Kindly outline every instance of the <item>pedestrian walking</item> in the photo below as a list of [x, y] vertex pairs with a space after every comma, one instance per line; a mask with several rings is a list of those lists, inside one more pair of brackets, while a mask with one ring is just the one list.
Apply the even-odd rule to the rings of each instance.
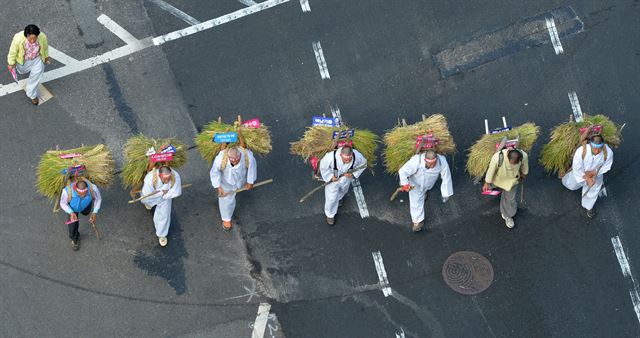
[[29, 73], [29, 77], [25, 89], [26, 94], [34, 105], [38, 105], [39, 101], [38, 94], [38, 87], [42, 79], [45, 67], [44, 64], [50, 64], [47, 36], [35, 25], [31, 24], [25, 27], [24, 31], [15, 34], [12, 41], [7, 58], [8, 70], [12, 73], [16, 71], [20, 74], [25, 74]]

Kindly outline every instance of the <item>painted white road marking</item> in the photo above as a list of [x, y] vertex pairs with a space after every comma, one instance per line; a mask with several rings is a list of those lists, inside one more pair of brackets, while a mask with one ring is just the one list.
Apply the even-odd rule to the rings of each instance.
[[549, 32], [550, 38], [552, 42], [556, 55], [563, 54], [564, 52], [558, 33], [555, 23], [555, 21], [553, 17], [548, 17], [546, 18], [545, 19], [547, 28]]
[[583, 116], [581, 108], [578, 99], [577, 95], [575, 91], [573, 91], [568, 93], [568, 95], [572, 108], [575, 122], [582, 122], [583, 120]]
[[320, 73], [322, 79], [330, 79], [330, 75], [329, 74], [327, 65], [324, 56], [321, 45], [319, 41], [317, 41], [312, 43], [312, 45], [316, 58]]
[[505, 128], [509, 127], [508, 126], [506, 120], [506, 119], [503, 115], [502, 120], [504, 129]]
[[640, 322], [640, 295], [638, 291], [638, 285], [636, 281], [631, 272], [630, 266], [620, 240], [618, 236], [616, 236], [611, 238], [615, 253], [619, 262], [624, 277], [631, 281], [632, 288], [630, 288], [629, 292], [638, 321]]
[[162, 0], [147, 0], [156, 5], [160, 8], [191, 25], [195, 25], [201, 22], [191, 16], [170, 4]]
[[300, 2], [302, 9], [303, 12], [310, 12], [311, 10], [308, 0], [300, 0]]
[[401, 331], [400, 332], [395, 334], [396, 336], [396, 338], [405, 338], [405, 333], [403, 329], [401, 327]]
[[336, 104], [335, 108], [332, 104], [331, 109], [332, 116], [334, 119], [338, 119], [338, 125], [341, 125], [342, 123], [342, 119], [340, 110], [338, 106]]
[[354, 193], [361, 217], [362, 218], [366, 218], [370, 216], [364, 196], [363, 190], [362, 189], [361, 184], [358, 178], [354, 177], [353, 180], [352, 184]]
[[114, 21], [107, 16], [102, 13], [97, 19], [100, 23], [117, 36], [127, 44], [135, 44], [139, 41], [126, 30]]
[[266, 303], [260, 303], [256, 319], [253, 326], [252, 338], [263, 338], [266, 329], [267, 323], [269, 318], [270, 304]]
[[[291, 0], [269, 0], [254, 6], [243, 9], [197, 25], [192, 26], [186, 29], [197, 27], [195, 30], [186, 32], [178, 31], [154, 38], [149, 37], [126, 45], [100, 55], [61, 67], [51, 71], [46, 72], [43, 76], [42, 83], [50, 81], [70, 75], [111, 61], [137, 52], [152, 46], [157, 45], [210, 28], [223, 24], [283, 3]], [[13, 82], [7, 85], [0, 85], [0, 97], [16, 92], [21, 91], [25, 84], [26, 78], [17, 83]]]
[[51, 46], [49, 46], [49, 56], [54, 59], [66, 65], [79, 62], [78, 61], [78, 60], [69, 56], [66, 54]]
[[484, 121], [485, 129], [485, 133], [488, 134], [489, 134], [488, 120], [486, 118]]
[[382, 290], [385, 297], [387, 297], [392, 294], [392, 290], [389, 286], [389, 283], [383, 261], [380, 251], [375, 251], [377, 252], [372, 252], [372, 254], [375, 266], [379, 279], [380, 286], [383, 286]]
[[213, 19], [179, 30], [160, 36], [153, 38], [153, 45], [160, 45], [173, 40], [194, 34], [223, 24], [261, 11], [289, 1], [291, 0], [268, 0], [246, 8], [233, 12], [217, 18]]
[[241, 3], [247, 6], [252, 6], [258, 4], [255, 1], [251, 0], [237, 0]]

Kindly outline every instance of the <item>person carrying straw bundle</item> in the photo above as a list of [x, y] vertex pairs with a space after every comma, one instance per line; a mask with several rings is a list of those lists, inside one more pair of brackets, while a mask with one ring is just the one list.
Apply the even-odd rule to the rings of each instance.
[[[171, 219], [172, 199], [181, 196], [183, 186], [177, 169], [186, 163], [186, 146], [181, 142], [175, 139], [166, 139], [156, 140], [140, 134], [129, 139], [125, 145], [124, 150], [125, 164], [121, 173], [124, 186], [132, 188], [131, 195], [140, 192], [142, 196], [129, 202], [131, 203], [139, 201], [152, 213], [155, 230], [160, 246], [165, 247], [168, 243], [168, 235]], [[141, 190], [135, 191], [139, 186], [143, 186]]]
[[114, 162], [110, 151], [104, 144], [94, 146], [87, 146], [69, 150], [62, 150], [48, 151], [42, 156], [38, 170], [38, 188], [41, 193], [55, 202], [54, 213], [61, 209], [67, 213], [68, 217], [65, 223], [68, 227], [68, 231], [72, 250], [77, 251], [80, 247], [79, 214], [89, 215], [89, 222], [92, 226], [98, 239], [100, 239], [100, 233], [96, 225], [97, 216], [102, 204], [102, 198], [98, 185], [105, 187], [111, 184], [115, 170]]
[[[232, 220], [236, 204], [236, 193], [253, 189], [257, 176], [257, 163], [252, 149], [263, 155], [269, 153], [271, 149], [271, 141], [269, 132], [266, 126], [260, 124], [259, 119], [253, 119], [243, 123], [239, 115], [237, 122], [232, 126], [223, 124], [220, 119], [216, 122], [210, 123], [196, 140], [201, 153], [205, 159], [209, 159], [209, 154], [216, 150], [218, 151], [210, 170], [210, 178], [212, 186], [217, 191], [220, 216], [224, 230], [230, 230], [232, 226]], [[259, 183], [259, 185], [270, 183], [272, 179]], [[235, 130], [229, 133], [230, 129]]]
[[528, 155], [539, 134], [539, 127], [532, 123], [526, 123], [520, 126], [513, 128], [507, 126], [503, 117], [504, 127], [490, 132], [485, 124], [486, 134], [469, 149], [469, 155], [466, 168], [469, 173], [479, 181], [484, 174], [483, 194], [493, 195], [499, 191], [493, 191], [493, 187], [500, 188], [500, 209], [501, 215], [507, 227], [511, 229], [515, 226], [514, 218], [517, 212], [517, 188], [529, 173]]

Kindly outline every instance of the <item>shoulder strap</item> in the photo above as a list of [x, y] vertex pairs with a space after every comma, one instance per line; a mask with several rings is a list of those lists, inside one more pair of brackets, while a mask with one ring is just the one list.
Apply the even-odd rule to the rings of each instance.
[[606, 143], [603, 147], [604, 161], [608, 160], [607, 159], [608, 151], [607, 153], [607, 148]]
[[154, 168], [152, 171], [153, 173], [152, 180], [152, 184], [154, 191], [156, 188], [156, 187], [158, 179], [158, 173], [157, 169]]
[[504, 161], [504, 156], [503, 149], [501, 149], [499, 153], [498, 166], [499, 167], [501, 167]]
[[175, 176], [176, 175], [172, 175], [170, 180], [171, 186], [170, 184], [170, 188], [174, 188], [172, 187], [174, 186], [176, 181]]
[[244, 157], [245, 162], [245, 166], [248, 170], [249, 164], [250, 162], [248, 157], [246, 148], [242, 147], [241, 147]]
[[584, 160], [586, 155], [587, 148], [586, 144], [583, 144], [582, 147], [582, 160]]
[[333, 163], [334, 165], [333, 164], [334, 173], [338, 171], [337, 166], [337, 161], [336, 156], [337, 150], [338, 149], [334, 150], [333, 155]]
[[356, 160], [356, 153], [354, 152], [352, 152], [352, 164], [349, 170], [353, 170]]
[[72, 182], [68, 181], [66, 186], [65, 188], [67, 191], [67, 203], [70, 203], [72, 198], [72, 190], [71, 183]]
[[224, 171], [226, 167], [228, 159], [228, 150], [226, 147], [223, 151], [223, 157], [220, 166], [220, 171]]

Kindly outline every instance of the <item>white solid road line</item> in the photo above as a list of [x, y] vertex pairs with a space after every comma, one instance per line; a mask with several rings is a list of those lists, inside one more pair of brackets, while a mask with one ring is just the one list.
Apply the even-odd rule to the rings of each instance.
[[578, 99], [577, 95], [575, 91], [573, 91], [568, 93], [568, 96], [572, 107], [574, 118], [576, 122], [582, 122], [583, 120], [583, 116], [581, 108]]
[[247, 6], [252, 6], [258, 4], [258, 3], [252, 0], [237, 0], [241, 3]]
[[352, 184], [354, 193], [361, 217], [362, 218], [366, 218], [370, 216], [364, 196], [363, 190], [362, 189], [361, 184], [358, 178], [354, 177], [353, 180]]
[[300, 0], [300, 2], [302, 9], [303, 12], [310, 12], [311, 10], [308, 0]]
[[66, 65], [79, 62], [78, 61], [78, 60], [71, 57], [55, 48], [51, 46], [49, 46], [49, 56], [54, 59]]
[[555, 23], [555, 21], [553, 17], [547, 17], [546, 19], [545, 17], [546, 24], [556, 55], [563, 54], [564, 52], [558, 33]]
[[268, 0], [246, 8], [230, 13], [220, 17], [216, 18], [179, 30], [160, 36], [153, 38], [153, 45], [160, 45], [173, 40], [194, 34], [223, 24], [261, 11], [289, 1], [291, 0]]
[[263, 338], [266, 329], [267, 323], [269, 318], [270, 304], [266, 303], [260, 303], [256, 319], [253, 326], [252, 338]]
[[139, 41], [126, 30], [114, 21], [107, 16], [102, 13], [97, 19], [98, 21], [127, 44], [135, 44]]
[[630, 281], [632, 286], [629, 290], [629, 292], [638, 321], [640, 322], [640, 295], [638, 291], [638, 285], [636, 281], [631, 272], [630, 266], [620, 240], [618, 236], [616, 236], [611, 238], [615, 253], [619, 262], [624, 277]]
[[379, 279], [380, 286], [382, 286], [382, 290], [385, 297], [387, 297], [392, 294], [392, 290], [389, 286], [389, 283], [383, 261], [380, 251], [375, 251], [377, 252], [372, 252], [372, 254], [375, 266]]
[[312, 45], [316, 58], [320, 73], [322, 79], [330, 79], [330, 75], [329, 74], [327, 65], [324, 56], [321, 45], [319, 41], [317, 41], [312, 43]]
[[160, 8], [168, 12], [178, 18], [192, 25], [195, 25], [201, 22], [191, 16], [170, 4], [162, 0], [147, 0], [156, 5]]
[[[67, 76], [111, 61], [137, 52], [152, 46], [157, 45], [210, 28], [223, 24], [283, 3], [291, 0], [269, 0], [254, 6], [243, 9], [200, 24], [189, 27], [185, 33], [181, 30], [158, 37], [154, 39], [150, 37], [144, 39], [132, 41], [131, 43], [100, 55], [87, 59], [69, 64], [51, 71], [45, 72], [42, 82], [43, 83]], [[13, 82], [7, 85], [0, 85], [0, 97], [23, 90], [26, 80], [24, 79], [17, 84]], [[189, 28], [197, 27], [192, 32]]]

